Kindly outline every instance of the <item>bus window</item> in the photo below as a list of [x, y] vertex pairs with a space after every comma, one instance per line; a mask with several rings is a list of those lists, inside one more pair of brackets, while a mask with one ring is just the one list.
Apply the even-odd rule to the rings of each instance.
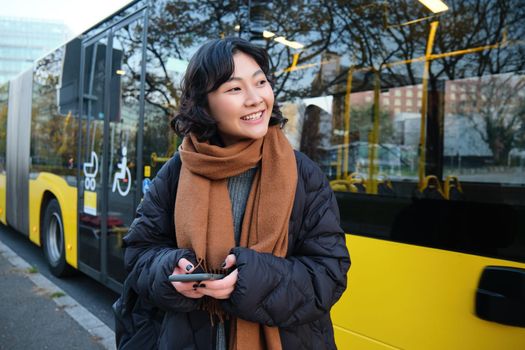
[[[76, 161], [78, 146], [78, 99], [76, 95], [78, 80], [78, 65], [65, 58], [76, 50], [74, 43], [60, 48], [37, 62], [34, 70], [33, 81], [33, 105], [31, 143], [30, 153], [31, 159], [30, 171], [35, 177], [41, 172], [47, 172], [62, 176], [71, 186], [76, 186]], [[74, 60], [78, 59], [78, 55], [75, 55]]]

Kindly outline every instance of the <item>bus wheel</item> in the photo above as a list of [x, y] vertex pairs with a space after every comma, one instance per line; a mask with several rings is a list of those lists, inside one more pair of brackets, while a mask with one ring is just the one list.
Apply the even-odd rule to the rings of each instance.
[[42, 233], [44, 254], [51, 271], [56, 277], [65, 277], [71, 275], [74, 271], [72, 267], [67, 264], [65, 257], [65, 244], [63, 222], [60, 207], [58, 202], [56, 199], [52, 199], [48, 204], [45, 211], [42, 229]]

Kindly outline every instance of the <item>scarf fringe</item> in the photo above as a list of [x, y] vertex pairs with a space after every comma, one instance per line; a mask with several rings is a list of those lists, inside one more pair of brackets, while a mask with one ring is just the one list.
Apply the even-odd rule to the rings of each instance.
[[[223, 323], [230, 318], [228, 314], [222, 309], [218, 300], [205, 295], [201, 300], [199, 307], [200, 311], [201, 310], [209, 312], [210, 320], [213, 327], [215, 324], [215, 320], [218, 319], [219, 323]], [[222, 274], [226, 275], [229, 271], [221, 268], [215, 269], [209, 267], [205, 258], [197, 258], [197, 265], [195, 266], [195, 270], [200, 267], [205, 273]], [[205, 283], [205, 281], [202, 282]]]

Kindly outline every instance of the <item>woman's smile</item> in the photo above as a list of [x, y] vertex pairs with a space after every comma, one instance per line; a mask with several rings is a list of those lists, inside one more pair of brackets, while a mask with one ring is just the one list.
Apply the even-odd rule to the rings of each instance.
[[261, 120], [265, 111], [266, 110], [263, 110], [241, 117], [241, 120], [251, 122], [256, 122]]

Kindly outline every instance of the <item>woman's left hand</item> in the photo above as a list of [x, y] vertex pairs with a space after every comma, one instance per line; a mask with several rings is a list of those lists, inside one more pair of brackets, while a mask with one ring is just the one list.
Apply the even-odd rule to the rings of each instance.
[[[198, 291], [203, 294], [212, 297], [216, 299], [228, 299], [233, 291], [235, 287], [237, 281], [238, 273], [238, 269], [232, 270], [232, 272], [222, 279], [218, 280], [210, 280], [201, 282], [198, 288]], [[223, 268], [227, 269], [232, 267], [236, 265], [236, 260], [235, 255], [231, 254], [225, 258], [225, 264]]]

